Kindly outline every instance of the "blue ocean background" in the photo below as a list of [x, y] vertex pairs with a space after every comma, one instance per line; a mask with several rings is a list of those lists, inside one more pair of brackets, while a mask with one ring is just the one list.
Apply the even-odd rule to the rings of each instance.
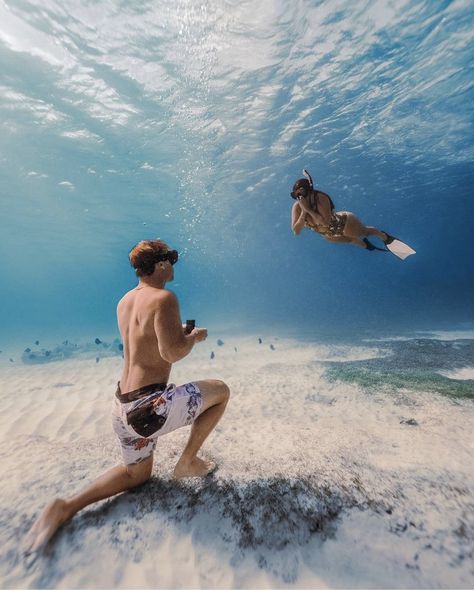
[[[309, 0], [128, 2], [42, 1], [14, 0], [0, 3], [0, 248], [2, 275], [0, 290], [0, 348], [6, 351], [12, 343], [27, 345], [35, 341], [119, 336], [115, 324], [115, 304], [137, 281], [127, 259], [129, 249], [141, 239], [159, 237], [181, 252], [172, 287], [180, 299], [182, 315], [218, 334], [261, 332], [302, 337], [331, 335], [350, 338], [436, 330], [468, 330], [473, 328], [474, 275], [472, 237], [474, 168], [473, 115], [473, 6], [468, 1], [319, 1]], [[307, 229], [297, 238], [290, 231], [291, 188], [307, 166], [319, 187], [331, 195], [338, 210], [354, 211], [365, 223], [384, 229], [410, 244], [418, 253], [403, 262], [392, 255], [327, 242]]]

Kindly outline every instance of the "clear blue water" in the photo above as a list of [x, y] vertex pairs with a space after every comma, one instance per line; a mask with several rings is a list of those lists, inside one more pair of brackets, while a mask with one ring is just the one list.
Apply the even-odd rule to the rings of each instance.
[[[0, 290], [1, 345], [43, 339], [115, 335], [115, 305], [136, 280], [126, 258], [129, 250], [139, 239], [161, 237], [182, 253], [173, 287], [180, 299], [183, 315], [217, 330], [282, 332], [295, 335], [372, 335], [441, 328], [471, 328], [474, 293], [472, 235], [474, 170], [472, 44], [474, 9], [469, 1], [281, 1], [170, 1], [152, 2], [17, 0], [0, 3], [0, 248], [2, 275]], [[307, 229], [297, 238], [290, 232], [291, 187], [306, 165], [320, 187], [331, 195], [338, 209], [354, 211], [364, 222], [381, 227], [415, 247], [417, 254], [403, 262], [389, 254], [367, 252], [352, 246], [331, 244]]]

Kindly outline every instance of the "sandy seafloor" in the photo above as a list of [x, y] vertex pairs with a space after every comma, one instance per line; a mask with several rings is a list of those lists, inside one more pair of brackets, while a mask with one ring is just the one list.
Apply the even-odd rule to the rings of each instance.
[[41, 508], [53, 496], [69, 496], [120, 459], [120, 450], [111, 427], [109, 410], [121, 366], [120, 356], [97, 356], [93, 351], [46, 364], [5, 363], [1, 368], [0, 450], [2, 466], [0, 505], [0, 587], [8, 588], [469, 588], [474, 586], [473, 557], [473, 397], [472, 340], [361, 341], [357, 344], [321, 344], [265, 337], [260, 345], [256, 336], [224, 338], [221, 346], [213, 336], [173, 368], [172, 381], [178, 383], [203, 378], [221, 378], [230, 385], [232, 396], [225, 416], [203, 447], [203, 456], [218, 461], [219, 469], [212, 478], [176, 483], [170, 480], [171, 471], [188, 436], [189, 428], [179, 430], [159, 440], [152, 479], [141, 488], [87, 508], [62, 528], [43, 556], [26, 560], [19, 554], [19, 542]]

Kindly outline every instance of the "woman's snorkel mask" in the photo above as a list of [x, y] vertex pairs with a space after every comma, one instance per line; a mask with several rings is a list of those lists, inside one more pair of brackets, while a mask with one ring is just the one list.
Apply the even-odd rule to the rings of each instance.
[[311, 176], [307, 170], [303, 168], [303, 173], [306, 178], [303, 178], [296, 181], [290, 194], [292, 198], [297, 200], [300, 198], [304, 198], [308, 197], [310, 193], [313, 189], [313, 181]]

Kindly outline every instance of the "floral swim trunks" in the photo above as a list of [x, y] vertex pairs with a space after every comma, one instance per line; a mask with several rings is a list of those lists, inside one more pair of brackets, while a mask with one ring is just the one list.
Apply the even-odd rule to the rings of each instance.
[[[136, 392], [140, 392], [140, 398], [125, 403], [120, 401], [118, 396], [122, 396], [119, 385], [112, 407], [112, 418], [113, 428], [120, 441], [123, 459], [125, 464], [136, 464], [148, 458], [154, 452], [159, 437], [184, 426], [191, 425], [201, 412], [202, 406], [202, 396], [198, 386], [193, 382], [178, 386], [173, 384], [145, 387], [125, 395], [131, 396]], [[154, 411], [159, 419], [158, 423], [160, 426], [157, 431], [145, 437], [136, 432], [127, 421], [127, 413], [147, 401], [151, 401]]]

